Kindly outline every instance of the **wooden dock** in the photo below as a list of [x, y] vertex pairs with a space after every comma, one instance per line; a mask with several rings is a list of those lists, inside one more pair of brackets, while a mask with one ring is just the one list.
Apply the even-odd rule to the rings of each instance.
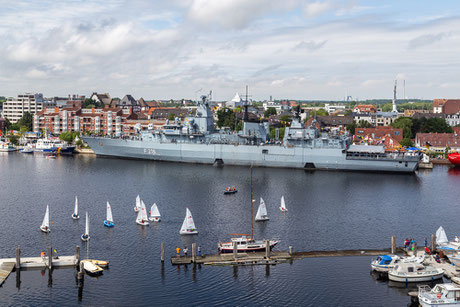
[[[49, 265], [49, 257], [20, 257], [20, 268], [47, 268]], [[57, 258], [51, 258], [51, 267], [67, 267], [76, 266], [78, 262], [77, 258], [74, 254], [73, 256], [60, 256]], [[5, 258], [0, 260], [0, 267], [6, 264], [12, 263], [16, 266], [16, 258]]]
[[9, 275], [13, 270], [15, 267], [15, 263], [14, 261], [12, 262], [3, 262], [0, 266], [0, 285], [1, 287]]

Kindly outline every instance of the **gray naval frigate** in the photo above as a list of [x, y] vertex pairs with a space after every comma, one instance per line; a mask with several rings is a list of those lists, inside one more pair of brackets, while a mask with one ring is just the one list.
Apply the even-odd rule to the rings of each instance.
[[[243, 130], [237, 133], [233, 133], [227, 129], [215, 131], [214, 122], [207, 99], [203, 96], [202, 101], [198, 103], [195, 116], [187, 117], [182, 125], [178, 119], [165, 124], [163, 128], [155, 131], [151, 125], [148, 130], [140, 131], [137, 135], [129, 137], [105, 137], [83, 136], [84, 140], [98, 156], [104, 156], [189, 163], [269, 167], [296, 168], [310, 170], [333, 170], [412, 173], [417, 169], [421, 158], [419, 154], [397, 153], [388, 153], [383, 146], [352, 145], [350, 136], [336, 133], [321, 133], [314, 125], [306, 128], [297, 111], [290, 127], [286, 127], [283, 141], [276, 144], [270, 144], [269, 138], [269, 127], [267, 122], [251, 121], [248, 117], [247, 107], [245, 108]], [[117, 126], [115, 135], [120, 134], [120, 130]]]

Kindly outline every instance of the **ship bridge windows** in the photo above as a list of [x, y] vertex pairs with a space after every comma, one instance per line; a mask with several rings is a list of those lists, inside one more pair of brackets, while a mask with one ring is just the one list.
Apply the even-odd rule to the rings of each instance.
[[262, 152], [262, 154], [268, 154], [268, 149], [263, 149]]

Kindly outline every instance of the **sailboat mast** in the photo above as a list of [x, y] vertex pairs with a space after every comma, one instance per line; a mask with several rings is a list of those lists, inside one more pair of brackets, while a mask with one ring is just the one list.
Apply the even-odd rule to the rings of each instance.
[[252, 175], [252, 165], [250, 169], [251, 177], [251, 239], [253, 239], [253, 192]]

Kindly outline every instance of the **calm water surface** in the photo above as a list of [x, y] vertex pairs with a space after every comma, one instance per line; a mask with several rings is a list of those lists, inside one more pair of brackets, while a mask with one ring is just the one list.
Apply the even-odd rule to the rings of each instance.
[[[228, 233], [246, 233], [250, 231], [250, 173], [248, 168], [180, 164], [97, 158], [90, 156], [60, 157], [51, 161], [38, 154], [0, 153], [0, 247], [0, 257], [14, 257], [16, 245], [21, 246], [23, 256], [37, 256], [51, 244], [62, 255], [72, 255], [77, 244], [82, 247], [82, 257], [110, 260], [112, 266], [99, 278], [86, 277], [83, 293], [79, 296], [74, 269], [56, 269], [51, 274], [37, 270], [21, 271], [20, 280], [14, 272], [0, 289], [0, 305], [123, 305], [136, 306], [153, 305], [284, 305], [339, 306], [406, 306], [409, 301], [406, 287], [378, 280], [369, 273], [369, 256], [308, 259], [274, 266], [234, 267], [174, 267], [167, 260], [162, 267], [159, 259], [161, 240], [166, 243], [166, 257], [174, 256], [176, 246], [190, 246], [193, 241], [200, 244], [204, 253], [215, 253], [218, 241], [229, 239]], [[290, 244], [297, 250], [389, 248], [391, 235], [397, 235], [399, 244], [408, 235], [423, 243], [442, 224], [450, 238], [459, 233], [460, 171], [441, 166], [431, 171], [421, 171], [415, 175], [320, 172], [311, 173], [298, 170], [255, 168], [254, 173], [254, 199], [264, 198], [271, 220], [265, 223], [255, 223], [255, 237], [260, 238], [278, 238], [282, 240], [277, 249], [286, 250]], [[136, 226], [133, 208], [138, 193], [148, 206], [156, 202], [162, 215], [162, 222], [148, 227]], [[79, 238], [84, 229], [84, 219], [71, 220], [75, 195], [79, 195], [80, 215], [88, 210], [91, 220], [91, 241], [84, 245]], [[190, 208], [199, 232], [197, 236], [179, 236], [186, 206]], [[51, 207], [52, 233], [45, 234], [38, 231], [47, 205]], [[106, 200], [112, 205], [115, 226], [112, 230], [103, 226]], [[240, 191], [234, 195], [223, 195], [223, 188], [234, 184]], [[285, 196], [288, 213], [283, 215], [278, 209], [281, 195]]]

